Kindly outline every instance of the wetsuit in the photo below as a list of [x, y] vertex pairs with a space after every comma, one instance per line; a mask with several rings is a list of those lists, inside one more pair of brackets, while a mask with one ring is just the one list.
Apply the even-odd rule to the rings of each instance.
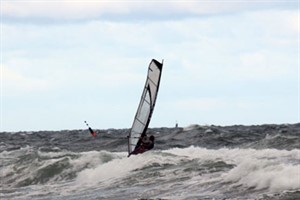
[[146, 135], [145, 135], [141, 138], [140, 138], [137, 144], [137, 145], [134, 150], [129, 156], [132, 154], [136, 155], [137, 154], [144, 153], [144, 152], [149, 150], [153, 148], [154, 146], [154, 141], [150, 140], [148, 136]]

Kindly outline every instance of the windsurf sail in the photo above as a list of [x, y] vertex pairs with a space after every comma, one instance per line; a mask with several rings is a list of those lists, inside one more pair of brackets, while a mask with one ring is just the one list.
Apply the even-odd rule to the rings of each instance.
[[154, 108], [156, 100], [159, 87], [163, 63], [158, 62], [154, 59], [153, 58], [149, 65], [148, 69], [148, 73], [146, 81], [144, 88], [138, 108], [136, 113], [130, 133], [128, 137], [128, 151], [129, 155], [133, 152], [137, 145], [138, 141], [142, 136], [146, 134], [147, 129], [150, 122], [151, 118]]

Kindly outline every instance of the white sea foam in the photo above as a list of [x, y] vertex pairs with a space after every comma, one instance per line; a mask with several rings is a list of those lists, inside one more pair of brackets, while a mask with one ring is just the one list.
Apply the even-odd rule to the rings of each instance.
[[[105, 181], [116, 179], [124, 176], [130, 172], [131, 171], [140, 167], [141, 166], [142, 158], [139, 156], [127, 158], [125, 155], [121, 157], [116, 154], [111, 153], [111, 156], [115, 156], [113, 157], [115, 158], [108, 162], [103, 162], [103, 157], [97, 160], [95, 164], [97, 164], [98, 165], [91, 168], [84, 169], [83, 171], [79, 172], [76, 181], [79, 184], [92, 184], [101, 183]], [[88, 157], [87, 160], [83, 161], [84, 162], [88, 161], [89, 159]], [[95, 159], [91, 157], [90, 160], [91, 160]]]
[[265, 161], [254, 159], [246, 159], [240, 163], [233, 169], [227, 174], [223, 174], [224, 181], [233, 182], [232, 186], [236, 186], [241, 185], [247, 188], [264, 189], [268, 189], [272, 192], [279, 192], [285, 190], [291, 190], [300, 189], [300, 182], [299, 165], [283, 164], [276, 163], [271, 161], [263, 160]]
[[193, 124], [189, 125], [183, 128], [184, 131], [188, 131], [196, 129], [200, 127], [198, 124]]
[[[35, 195], [43, 195], [48, 193], [47, 188], [56, 194], [70, 195], [74, 192], [82, 194], [86, 191], [100, 190], [104, 192], [111, 192], [111, 186], [123, 184], [128, 185], [128, 181], [132, 181], [132, 185], [126, 189], [139, 191], [139, 187], [144, 190], [143, 194], [145, 198], [154, 197], [150, 194], [163, 194], [156, 197], [170, 197], [178, 199], [190, 197], [191, 198], [199, 196], [199, 194], [217, 197], [220, 196], [230, 188], [231, 190], [256, 191], [262, 190], [272, 192], [280, 192], [292, 190], [300, 190], [299, 172], [300, 164], [300, 150], [293, 150], [289, 151], [285, 150], [267, 149], [258, 150], [254, 149], [232, 149], [224, 148], [215, 150], [191, 146], [187, 148], [175, 148], [167, 150], [150, 151], [140, 155], [132, 156], [128, 158], [126, 152], [93, 151], [77, 153], [73, 152], [38, 152], [39, 157], [43, 160], [35, 160], [23, 170], [25, 174], [19, 177], [18, 181], [35, 176], [34, 172], [61, 161], [68, 162], [67, 166], [44, 185], [45, 190], [41, 190]], [[66, 177], [71, 174], [76, 177], [63, 182], [65, 176]], [[13, 172], [7, 168], [3, 168], [6, 175]], [[2, 154], [3, 157], [13, 157], [7, 152]], [[24, 152], [30, 153], [30, 149], [23, 149]], [[209, 167], [213, 168], [216, 163], [216, 170], [210, 170]], [[218, 169], [218, 163], [225, 165]], [[37, 184], [36, 187], [42, 186], [42, 184]]]
[[216, 150], [194, 147], [188, 147], [190, 148], [181, 149], [177, 148], [168, 150], [166, 152], [189, 158], [198, 158], [202, 160], [221, 160], [229, 164], [233, 164], [236, 166], [228, 172], [222, 174], [222, 178], [223, 182], [231, 182], [233, 187], [240, 186], [248, 188], [263, 189], [267, 189], [272, 192], [277, 192], [285, 190], [296, 190], [300, 189], [300, 150], [295, 150], [287, 151], [289, 150], [266, 149], [261, 150], [249, 149], [227, 149], [225, 148]]
[[[232, 182], [233, 186], [242, 185], [245, 187], [253, 187], [257, 189], [262, 189], [266, 188], [272, 191], [277, 191], [289, 189], [300, 189], [299, 177], [295, 176], [299, 173], [300, 162], [299, 158], [300, 150], [294, 150], [290, 151], [271, 149], [258, 150], [252, 149], [223, 149], [215, 150], [195, 147], [183, 148], [185, 149], [176, 148], [163, 151], [154, 151], [140, 155], [127, 158], [125, 153], [112, 153], [106, 152], [112, 156], [107, 162], [103, 162], [103, 155], [96, 152], [92, 152], [76, 160], [72, 161], [73, 165], [78, 167], [90, 162], [90, 166], [79, 172], [76, 181], [79, 184], [96, 184], [127, 177], [133, 171], [155, 163], [159, 165], [167, 164], [180, 165], [183, 161], [199, 159], [199, 162], [212, 161], [220, 161], [235, 166], [230, 171], [222, 173], [222, 182]], [[166, 169], [160, 173], [173, 175]], [[201, 177], [203, 182], [207, 181]], [[193, 177], [196, 181], [198, 177]]]

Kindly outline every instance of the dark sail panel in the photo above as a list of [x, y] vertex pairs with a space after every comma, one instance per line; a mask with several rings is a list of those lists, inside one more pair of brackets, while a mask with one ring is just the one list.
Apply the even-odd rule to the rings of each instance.
[[139, 139], [143, 133], [145, 133], [148, 127], [154, 108], [156, 100], [160, 82], [162, 68], [163, 64], [153, 59], [150, 63], [148, 70], [148, 73], [144, 89], [141, 98], [139, 106], [136, 114], [134, 120], [128, 139], [128, 153], [130, 154], [135, 148]]

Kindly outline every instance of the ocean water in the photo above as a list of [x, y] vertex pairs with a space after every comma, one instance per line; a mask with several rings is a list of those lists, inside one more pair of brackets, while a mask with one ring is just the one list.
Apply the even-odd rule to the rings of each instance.
[[127, 158], [127, 139], [128, 129], [119, 129], [97, 130], [97, 137], [93, 137], [85, 130], [45, 131], [32, 132], [0, 133], [0, 175], [1, 183], [0, 199], [34, 199], [45, 200], [56, 199], [60, 200], [95, 199], [164, 199], [168, 200], [217, 199], [264, 199], [289, 200], [300, 199], [300, 124], [290, 124], [250, 126], [205, 126], [193, 125], [183, 128], [150, 128], [147, 134], [152, 134], [157, 138], [154, 149], [145, 153]]

